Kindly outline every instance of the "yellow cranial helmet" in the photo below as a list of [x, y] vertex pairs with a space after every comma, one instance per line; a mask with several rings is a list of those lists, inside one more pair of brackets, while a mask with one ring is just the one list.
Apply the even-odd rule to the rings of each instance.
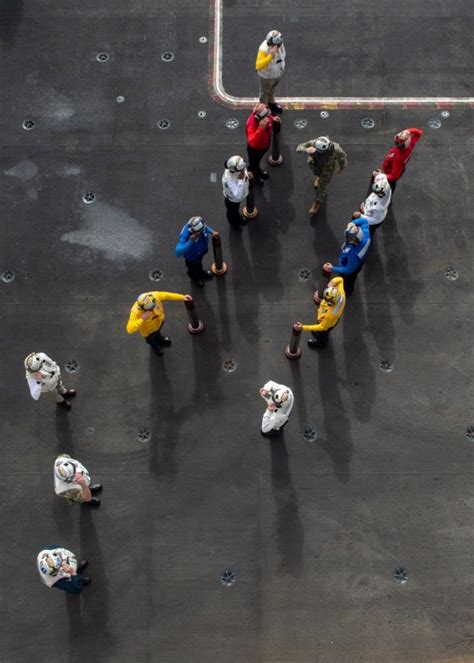
[[338, 298], [339, 292], [336, 286], [329, 286], [325, 288], [323, 292], [323, 296], [324, 300], [330, 304], [335, 304]]

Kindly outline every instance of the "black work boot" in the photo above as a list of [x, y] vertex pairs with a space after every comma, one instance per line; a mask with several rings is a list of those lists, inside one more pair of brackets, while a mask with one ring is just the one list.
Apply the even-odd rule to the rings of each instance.
[[78, 572], [85, 568], [88, 564], [88, 562], [87, 560], [83, 560], [78, 563], [77, 570]]
[[100, 501], [100, 500], [96, 498], [92, 498], [90, 501], [84, 502], [82, 503], [84, 504], [91, 507], [99, 507], [101, 502]]
[[102, 490], [102, 484], [98, 483], [90, 486], [89, 488], [92, 494], [96, 493]]
[[267, 104], [273, 114], [281, 114], [283, 113], [283, 109], [279, 104], [275, 102], [272, 102]]
[[90, 584], [91, 580], [91, 578], [89, 577], [82, 576], [82, 581], [83, 585], [87, 585]]
[[66, 410], [70, 410], [71, 408], [71, 403], [65, 399], [63, 399], [63, 401], [57, 403], [58, 406]]

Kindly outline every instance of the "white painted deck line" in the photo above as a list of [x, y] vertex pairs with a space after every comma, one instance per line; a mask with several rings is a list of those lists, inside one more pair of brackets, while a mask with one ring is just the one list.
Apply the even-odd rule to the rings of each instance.
[[[278, 101], [291, 107], [304, 109], [306, 107], [325, 105], [338, 107], [347, 105], [351, 107], [373, 105], [377, 106], [424, 105], [442, 104], [451, 105], [474, 105], [474, 97], [278, 97]], [[223, 13], [223, 0], [210, 0], [214, 5], [214, 55], [213, 62], [212, 83], [216, 96], [225, 104], [234, 107], [248, 108], [258, 102], [258, 97], [236, 97], [227, 93], [224, 88], [222, 81], [222, 35]]]

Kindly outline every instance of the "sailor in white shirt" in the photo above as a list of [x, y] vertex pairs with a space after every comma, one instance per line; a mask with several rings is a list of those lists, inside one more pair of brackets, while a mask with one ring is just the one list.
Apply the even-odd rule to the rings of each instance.
[[100, 500], [92, 496], [103, 488], [101, 484], [91, 484], [91, 479], [90, 474], [85, 466], [75, 459], [66, 454], [61, 454], [56, 459], [54, 463], [54, 487], [56, 495], [63, 497], [68, 500], [69, 504], [82, 503], [96, 507], [100, 505]]
[[375, 175], [372, 187], [372, 193], [367, 197], [365, 201], [361, 203], [360, 209], [363, 215], [367, 218], [369, 225], [370, 237], [374, 235], [375, 231], [384, 221], [391, 203], [392, 191], [386, 175], [381, 172]]
[[274, 99], [275, 90], [280, 81], [285, 69], [286, 51], [283, 42], [283, 35], [277, 30], [271, 30], [259, 47], [255, 65], [256, 71], [259, 77], [260, 87], [260, 102], [268, 105], [271, 111], [278, 114], [282, 113], [282, 108]]
[[267, 403], [267, 408], [264, 413], [262, 420], [261, 432], [265, 434], [275, 430], [280, 430], [286, 423], [292, 410], [294, 402], [294, 397], [292, 391], [289, 387], [282, 385], [270, 380], [260, 390], [260, 394]]
[[241, 231], [241, 226], [247, 223], [240, 213], [240, 204], [247, 198], [249, 191], [249, 174], [247, 170], [247, 164], [241, 156], [234, 155], [225, 162], [225, 170], [222, 179], [223, 192], [227, 218], [230, 225], [236, 230]]
[[57, 404], [67, 410], [71, 409], [71, 403], [65, 397], [71, 398], [76, 395], [75, 389], [67, 389], [63, 384], [59, 367], [52, 359], [42, 352], [37, 353], [33, 352], [28, 355], [24, 361], [24, 366], [26, 370], [26, 377], [32, 398], [38, 401], [42, 393], [50, 394], [55, 397]]
[[43, 583], [49, 588], [53, 587], [69, 593], [78, 594], [82, 591], [84, 586], [90, 583], [90, 577], [80, 576], [79, 572], [87, 566], [88, 562], [85, 560], [78, 562], [75, 555], [69, 550], [63, 547], [55, 545], [49, 545], [37, 555], [37, 568]]

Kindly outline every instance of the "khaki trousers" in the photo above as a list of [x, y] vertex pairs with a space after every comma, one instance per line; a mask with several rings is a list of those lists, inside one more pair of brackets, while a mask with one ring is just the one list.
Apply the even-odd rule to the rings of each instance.
[[280, 78], [266, 79], [259, 76], [260, 86], [260, 102], [267, 104], [276, 102], [274, 96], [275, 90], [281, 79]]

